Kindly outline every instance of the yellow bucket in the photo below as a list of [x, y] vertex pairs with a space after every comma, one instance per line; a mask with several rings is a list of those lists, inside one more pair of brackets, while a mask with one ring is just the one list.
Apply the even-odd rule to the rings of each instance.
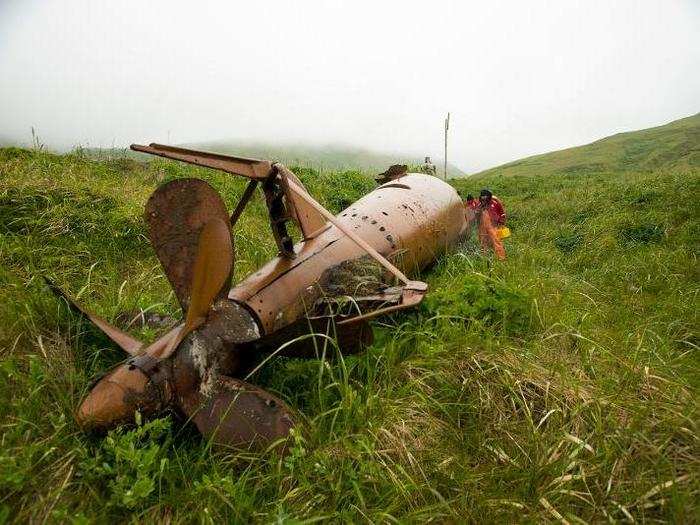
[[497, 232], [500, 239], [504, 239], [510, 237], [511, 233], [510, 229], [506, 226], [502, 226], [497, 228]]

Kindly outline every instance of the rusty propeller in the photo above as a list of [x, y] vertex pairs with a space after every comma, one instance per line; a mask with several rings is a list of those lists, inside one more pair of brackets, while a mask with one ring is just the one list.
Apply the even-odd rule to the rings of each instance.
[[[205, 182], [198, 179], [179, 179], [163, 185], [154, 192], [146, 207], [146, 217], [153, 246], [182, 307], [185, 321], [143, 350], [141, 343], [69, 300], [69, 304], [87, 316], [123, 348], [136, 356], [111, 371], [97, 383], [80, 405], [76, 417], [81, 425], [88, 428], [106, 429], [131, 421], [136, 410], [152, 414], [172, 403], [192, 420], [204, 436], [218, 444], [266, 446], [273, 442], [286, 439], [294, 424], [291, 412], [281, 400], [257, 387], [219, 373], [217, 363], [231, 359], [236, 345], [224, 346], [216, 315], [211, 317], [213, 310], [245, 311], [226, 299], [231, 283], [234, 261], [234, 252], [226, 207], [218, 193]], [[185, 347], [185, 353], [177, 352], [191, 333], [194, 338]], [[209, 342], [215, 346], [201, 350]], [[240, 341], [251, 340], [241, 335]], [[202, 331], [201, 337], [192, 333]]]

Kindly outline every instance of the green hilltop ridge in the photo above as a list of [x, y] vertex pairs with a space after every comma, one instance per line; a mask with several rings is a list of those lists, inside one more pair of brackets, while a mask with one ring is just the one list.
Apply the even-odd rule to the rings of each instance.
[[684, 167], [700, 168], [700, 113], [692, 116], [674, 121], [664, 125], [647, 129], [616, 134], [585, 145], [528, 157], [480, 172], [471, 176], [477, 178], [488, 177], [494, 175], [510, 176], [533, 175], [568, 174], [574, 175], [611, 172], [650, 170], [661, 168]]

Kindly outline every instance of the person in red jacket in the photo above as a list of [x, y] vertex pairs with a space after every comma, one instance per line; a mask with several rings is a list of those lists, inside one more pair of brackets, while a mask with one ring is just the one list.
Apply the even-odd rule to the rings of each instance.
[[484, 253], [488, 252], [491, 247], [499, 260], [506, 260], [505, 252], [502, 241], [496, 230], [496, 226], [501, 226], [505, 224], [506, 216], [502, 203], [487, 189], [483, 189], [480, 193], [477, 214], [479, 221], [479, 239]]
[[465, 205], [467, 209], [476, 210], [479, 206], [479, 201], [474, 198], [472, 194], [468, 194], [466, 198]]
[[482, 189], [479, 198], [480, 205], [488, 211], [494, 226], [504, 226], [506, 221], [506, 216], [504, 208], [500, 200], [492, 194], [490, 190], [486, 189]]

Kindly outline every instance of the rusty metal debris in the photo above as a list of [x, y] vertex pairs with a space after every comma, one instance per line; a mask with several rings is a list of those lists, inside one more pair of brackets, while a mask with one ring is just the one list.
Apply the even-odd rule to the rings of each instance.
[[396, 179], [403, 176], [407, 174], [408, 170], [408, 165], [397, 165], [399, 164], [391, 166], [384, 172], [376, 176], [375, 179], [376, 182], [381, 185]]
[[[171, 407], [192, 421], [206, 438], [223, 445], [265, 447], [277, 442], [283, 451], [296, 419], [293, 412], [283, 401], [242, 379], [253, 367], [286, 342], [282, 355], [302, 357], [315, 356], [313, 337], [299, 337], [310, 333], [334, 334], [341, 352], [353, 353], [372, 343], [372, 330], [367, 321], [373, 317], [417, 305], [427, 292], [427, 284], [407, 278], [429, 265], [459, 240], [466, 227], [462, 204], [454, 188], [434, 177], [406, 172], [405, 166], [394, 166], [381, 175], [388, 180], [335, 217], [312, 198], [297, 177], [282, 164], [153, 144], [146, 146], [132, 145], [132, 149], [249, 178], [249, 185], [231, 215], [216, 190], [200, 179], [177, 179], [158, 188], [147, 203], [145, 215], [152, 244], [182, 308], [184, 321], [147, 346], [66, 298], [71, 306], [88, 317], [131, 357], [101, 378], [78, 408], [77, 419], [84, 428], [105, 430], [133, 421], [136, 410], [148, 416]], [[258, 187], [262, 188], [279, 255], [237, 285], [230, 287], [235, 255], [230, 232]], [[293, 220], [303, 237], [294, 242], [287, 226]]]

